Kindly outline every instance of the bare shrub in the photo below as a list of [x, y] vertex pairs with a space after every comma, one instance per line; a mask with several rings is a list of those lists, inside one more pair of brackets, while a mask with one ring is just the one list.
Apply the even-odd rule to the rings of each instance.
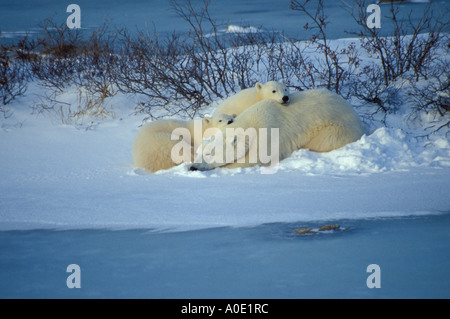
[[[92, 32], [89, 37], [84, 37], [81, 31], [68, 29], [67, 24], [57, 24], [47, 18], [42, 26], [45, 37], [38, 39], [38, 44], [39, 55], [30, 61], [33, 76], [39, 80], [39, 84], [48, 90], [41, 97], [41, 102], [34, 107], [36, 112], [51, 111], [56, 112], [66, 124], [69, 117], [79, 117], [83, 114], [94, 116], [103, 116], [109, 112], [104, 102], [106, 98], [115, 95], [117, 91], [113, 78], [118, 58], [114, 53], [114, 42], [116, 37], [107, 27], [107, 23]], [[77, 105], [62, 101], [60, 96], [68, 90], [73, 90], [78, 93]]]
[[[353, 71], [359, 62], [359, 58], [355, 53], [354, 47], [350, 44], [348, 48], [339, 49], [331, 45], [326, 33], [326, 29], [328, 24], [327, 17], [325, 14], [323, 0], [318, 0], [316, 8], [312, 10], [307, 7], [311, 0], [305, 0], [301, 1], [293, 0], [290, 5], [292, 10], [298, 11], [304, 14], [309, 18], [311, 25], [307, 22], [304, 27], [305, 30], [313, 30], [315, 31], [309, 41], [309, 47], [314, 52], [319, 53], [321, 57], [305, 63], [304, 58], [301, 64], [304, 73], [306, 73], [312, 81], [310, 82], [315, 86], [324, 86], [328, 89], [340, 93], [345, 82], [351, 78]], [[343, 59], [344, 55], [348, 57]]]
[[449, 24], [448, 15], [448, 10], [436, 16], [431, 9], [431, 3], [427, 6], [420, 20], [416, 24], [411, 19], [412, 9], [406, 19], [400, 19], [399, 14], [399, 7], [391, 1], [388, 14], [385, 18], [391, 20], [394, 27], [390, 36], [384, 37], [380, 37], [380, 29], [368, 27], [366, 23], [366, 4], [364, 0], [354, 0], [352, 8], [351, 15], [356, 22], [361, 28], [359, 32], [352, 32], [360, 37], [362, 46], [370, 55], [380, 60], [383, 71], [385, 85], [388, 86], [390, 82], [409, 71], [413, 71], [417, 81], [422, 71], [434, 58], [433, 54], [443, 30], [447, 29]]
[[36, 58], [31, 61], [31, 66], [34, 77], [40, 80], [40, 85], [63, 92], [66, 87], [71, 84], [73, 77], [80, 71], [77, 59], [72, 58], [77, 56], [77, 48], [80, 44], [81, 37], [79, 30], [72, 30], [67, 27], [65, 23], [59, 24], [48, 18], [38, 25], [42, 30], [43, 36], [37, 40], [38, 44], [36, 49], [39, 54]]
[[23, 60], [14, 58], [13, 53], [10, 49], [0, 44], [0, 97], [1, 101], [0, 106], [0, 112], [5, 118], [7, 115], [7, 109], [4, 107], [17, 97], [25, 93], [29, 76], [26, 66]]
[[[161, 109], [172, 115], [179, 113], [188, 113], [192, 109], [196, 110], [200, 107], [205, 98], [195, 85], [193, 73], [197, 71], [188, 57], [183, 55], [183, 43], [175, 34], [166, 43], [160, 44], [158, 35], [150, 36], [141, 30], [135, 39], [123, 30], [121, 38], [123, 51], [119, 60], [119, 66], [115, 75], [115, 81], [120, 91], [138, 96], [139, 101], [136, 109], [140, 112], [146, 113], [151, 117], [156, 117], [155, 112]], [[174, 110], [173, 105], [178, 105]]]
[[274, 78], [276, 72], [270, 73], [272, 60], [269, 52], [275, 52], [275, 41], [269, 36], [258, 33], [249, 33], [227, 36], [219, 33], [219, 27], [209, 14], [207, 1], [202, 2], [203, 6], [199, 8], [194, 6], [190, 0], [181, 4], [174, 1], [172, 5], [176, 13], [189, 24], [190, 30], [184, 37], [174, 34], [167, 39], [161, 40], [157, 33], [139, 32], [137, 36], [133, 37], [125, 31], [121, 31], [122, 50], [119, 72], [116, 73], [116, 82], [121, 92], [137, 94], [141, 99], [136, 110], [146, 113], [152, 118], [176, 114], [193, 118], [202, 108], [218, 99], [222, 99], [235, 92], [253, 85], [262, 78]]
[[422, 70], [427, 79], [426, 81], [417, 81], [411, 80], [412, 88], [409, 93], [415, 106], [409, 117], [412, 119], [421, 121], [421, 115], [426, 114], [428, 126], [423, 129], [427, 130], [438, 131], [444, 128], [450, 128], [450, 80], [449, 78], [450, 70], [448, 58], [445, 57], [437, 59], [432, 63], [432, 67]]
[[439, 64], [440, 56], [448, 57], [448, 36], [444, 32], [449, 27], [448, 11], [437, 14], [431, 11], [431, 5], [427, 6], [420, 18], [414, 23], [411, 15], [412, 11], [405, 16], [400, 17], [399, 6], [391, 2], [388, 7], [388, 15], [383, 19], [389, 19], [393, 27], [389, 36], [380, 36], [381, 29], [369, 28], [366, 23], [366, 2], [362, 0], [354, 0], [350, 10], [350, 14], [360, 28], [359, 32], [351, 32], [360, 38], [361, 47], [370, 58], [375, 58], [378, 63], [372, 63], [363, 67], [351, 85], [351, 95], [361, 100], [372, 104], [376, 107], [372, 113], [366, 115], [371, 117], [379, 112], [386, 113], [395, 112], [399, 102], [397, 98], [400, 86], [406, 94], [402, 102], [410, 105], [410, 114], [406, 117], [411, 121], [421, 121], [423, 113], [429, 114], [428, 118], [437, 130], [448, 126], [449, 121], [444, 119], [448, 116], [448, 105], [449, 101], [446, 97], [448, 90], [448, 59], [444, 58]]

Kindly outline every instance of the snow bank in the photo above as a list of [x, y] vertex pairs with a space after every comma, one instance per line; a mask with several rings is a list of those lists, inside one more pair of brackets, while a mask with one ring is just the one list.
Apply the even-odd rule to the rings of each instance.
[[435, 138], [433, 146], [428, 147], [414, 142], [414, 138], [410, 137], [399, 129], [390, 129], [382, 127], [378, 129], [370, 135], [365, 135], [358, 141], [342, 148], [331, 152], [322, 154], [310, 152], [306, 150], [300, 150], [294, 153], [286, 162], [284, 166], [285, 169], [295, 169], [312, 174], [363, 174], [378, 173], [390, 171], [401, 171], [420, 166], [427, 166], [450, 167], [449, 141], [444, 138]]
[[[307, 175], [346, 176], [359, 176], [377, 173], [406, 171], [416, 167], [426, 167], [445, 168], [450, 167], [450, 145], [448, 139], [438, 136], [424, 143], [418, 142], [416, 138], [399, 129], [383, 127], [376, 129], [373, 133], [364, 135], [360, 140], [328, 153], [317, 153], [302, 149], [295, 152], [288, 158], [280, 162], [278, 171], [291, 172], [297, 171]], [[180, 175], [193, 178], [225, 176], [240, 174], [257, 174], [261, 172], [259, 167], [240, 169], [217, 169], [212, 172], [188, 172], [185, 166], [181, 166], [168, 170], [159, 172], [158, 174]], [[139, 169], [135, 172], [139, 174]]]
[[256, 33], [261, 31], [261, 30], [255, 27], [251, 26], [244, 26], [232, 25], [228, 25], [227, 30], [226, 28], [225, 33]]
[[0, 38], [16, 39], [19, 37], [26, 37], [31, 36], [38, 33], [37, 31], [31, 31], [27, 30], [29, 31], [2, 31], [0, 34]]

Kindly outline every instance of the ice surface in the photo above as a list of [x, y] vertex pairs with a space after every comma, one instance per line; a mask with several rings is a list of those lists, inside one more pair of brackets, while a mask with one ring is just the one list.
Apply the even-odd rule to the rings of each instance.
[[[0, 283], [0, 298], [258, 298], [450, 298], [450, 283], [447, 278], [450, 261], [448, 254], [450, 213], [440, 215], [402, 218], [385, 218], [329, 221], [350, 229], [346, 231], [316, 235], [298, 236], [292, 231], [299, 227], [315, 227], [320, 224], [309, 222], [265, 224], [257, 227], [215, 228], [194, 231], [161, 233], [144, 230], [115, 231], [91, 230], [48, 231], [40, 230], [0, 232]], [[76, 264], [80, 267], [81, 289], [68, 289], [66, 266]], [[368, 288], [366, 281], [369, 275], [367, 266], [376, 263], [380, 268], [380, 288]]]
[[[181, 33], [187, 32], [188, 24], [175, 13], [170, 2], [165, 0], [139, 1], [125, 2], [118, 0], [98, 0], [94, 2], [87, 0], [78, 0], [77, 4], [81, 7], [82, 17], [81, 26], [83, 30], [92, 30], [106, 22], [112, 28], [120, 28], [127, 26], [129, 31], [133, 32], [137, 29], [156, 29], [159, 35], [170, 35], [175, 31]], [[312, 34], [303, 28], [308, 19], [305, 15], [290, 9], [288, 1], [276, 4], [271, 0], [246, 1], [236, 0], [211, 1], [209, 7], [210, 14], [217, 23], [226, 29], [227, 25], [244, 26], [251, 26], [264, 31], [277, 31], [296, 39], [308, 39]], [[66, 11], [68, 3], [57, 4], [51, 1], [40, 2], [38, 6], [34, 0], [23, 0], [19, 2], [12, 0], [5, 0], [0, 3], [0, 12], [4, 12], [0, 21], [1, 37], [5, 38], [16, 32], [16, 36], [34, 33], [43, 31], [36, 24], [51, 16], [59, 23], [64, 23], [69, 15]], [[330, 1], [325, 3], [325, 13], [330, 22], [327, 26], [327, 39], [333, 39], [345, 37], [345, 31], [355, 31], [357, 26], [347, 13], [348, 5], [339, 1]], [[429, 0], [415, 0], [424, 3], [402, 3], [399, 15], [404, 19], [410, 17], [413, 22], [418, 22]], [[444, 11], [445, 1], [435, 1], [430, 3], [435, 12]], [[388, 19], [383, 19], [383, 27], [379, 30], [382, 35], [390, 30], [393, 22]], [[389, 3], [381, 4], [382, 15], [387, 15]]]

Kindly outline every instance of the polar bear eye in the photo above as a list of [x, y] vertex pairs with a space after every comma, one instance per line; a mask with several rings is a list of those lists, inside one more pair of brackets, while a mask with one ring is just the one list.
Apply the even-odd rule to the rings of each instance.
[[222, 120], [219, 120], [219, 122], [222, 122]]
[[273, 90], [272, 93], [276, 93], [276, 90]]

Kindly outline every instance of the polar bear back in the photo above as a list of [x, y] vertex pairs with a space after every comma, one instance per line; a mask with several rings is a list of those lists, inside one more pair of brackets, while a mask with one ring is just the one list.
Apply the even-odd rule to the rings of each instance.
[[229, 97], [220, 104], [214, 112], [214, 116], [221, 114], [234, 114], [239, 115], [248, 108], [260, 101], [267, 99], [274, 100], [281, 104], [286, 104], [289, 100], [289, 90], [283, 81], [270, 81], [264, 84], [257, 82], [254, 87], [244, 89], [236, 94]]
[[[132, 150], [133, 158], [135, 167], [142, 168], [150, 172], [155, 172], [162, 169], [168, 169], [178, 164], [173, 161], [172, 154], [173, 148], [177, 145], [184, 145], [185, 149], [190, 151], [186, 155], [186, 160], [192, 161], [194, 151], [201, 142], [204, 134], [206, 130], [218, 129], [231, 123], [234, 119], [234, 115], [219, 114], [213, 117], [204, 117], [203, 120], [196, 120], [186, 121], [173, 119], [159, 120], [150, 123], [142, 127], [136, 136]], [[177, 133], [184, 134], [180, 136], [174, 131], [178, 129], [183, 129]]]
[[[236, 117], [235, 121], [226, 128], [222, 128], [219, 138], [223, 138], [224, 151], [218, 154], [225, 154], [229, 143], [231, 145], [230, 149], [234, 148], [236, 138], [227, 135], [227, 129], [232, 128], [235, 133], [240, 129], [255, 128], [258, 135], [261, 128], [266, 128], [268, 133], [271, 128], [278, 128], [279, 132], [278, 147], [279, 160], [286, 158], [293, 152], [303, 148], [318, 152], [327, 152], [344, 146], [359, 139], [363, 133], [362, 126], [358, 116], [349, 103], [337, 94], [324, 89], [318, 89], [301, 92], [291, 95], [290, 104], [283, 105], [271, 100], [263, 100], [246, 109], [243, 113]], [[259, 160], [250, 162], [248, 151], [245, 155], [245, 161], [231, 163], [222, 158], [216, 156], [218, 160], [212, 162], [204, 161], [197, 161], [193, 164], [192, 169], [205, 170], [220, 166], [233, 167], [243, 167], [266, 164]], [[273, 145], [271, 139], [267, 138], [267, 149], [272, 149]], [[252, 147], [246, 141], [246, 147]], [[241, 154], [235, 159], [241, 159]], [[207, 143], [202, 146], [207, 148]]]
[[291, 125], [298, 126], [300, 134], [297, 143], [300, 148], [306, 148], [318, 152], [327, 152], [341, 147], [357, 140], [363, 135], [363, 129], [359, 117], [350, 104], [343, 98], [337, 94], [325, 89], [317, 89], [301, 92], [291, 95], [291, 103], [282, 111], [286, 114], [286, 119]]
[[243, 90], [236, 94], [229, 97], [222, 102], [217, 108], [214, 112], [213, 115], [224, 113], [222, 114], [235, 114], [239, 115], [247, 108], [252, 105], [260, 101], [255, 87], [251, 87]]

